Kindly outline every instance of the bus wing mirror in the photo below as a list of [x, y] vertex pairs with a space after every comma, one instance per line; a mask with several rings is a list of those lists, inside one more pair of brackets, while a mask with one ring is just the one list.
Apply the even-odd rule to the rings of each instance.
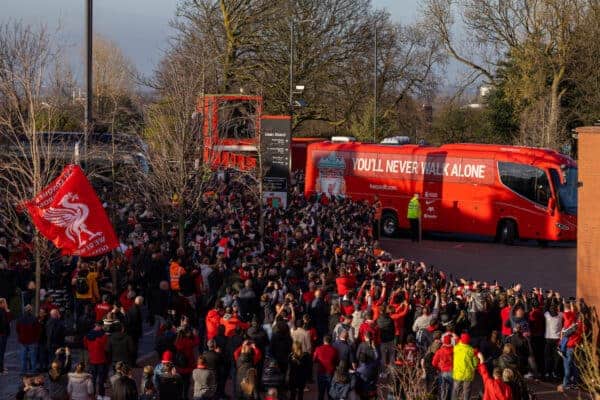
[[551, 196], [548, 200], [547, 209], [548, 214], [552, 216], [554, 214], [556, 206], [556, 202], [554, 198], [552, 197]]

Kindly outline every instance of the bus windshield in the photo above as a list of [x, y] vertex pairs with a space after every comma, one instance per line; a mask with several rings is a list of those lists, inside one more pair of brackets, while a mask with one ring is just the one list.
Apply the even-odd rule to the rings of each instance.
[[577, 215], [577, 205], [578, 199], [577, 195], [578, 183], [578, 169], [573, 167], [569, 167], [562, 170], [563, 177], [562, 182], [558, 171], [554, 169], [551, 170], [551, 174], [556, 193], [558, 198], [559, 210], [567, 214], [573, 215]]

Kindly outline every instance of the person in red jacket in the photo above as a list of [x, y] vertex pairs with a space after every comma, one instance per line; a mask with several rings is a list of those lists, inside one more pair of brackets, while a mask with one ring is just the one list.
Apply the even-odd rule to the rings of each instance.
[[98, 321], [102, 321], [106, 316], [112, 309], [113, 308], [112, 304], [108, 301], [110, 297], [106, 294], [102, 296], [102, 302], [97, 304], [94, 309], [95, 313], [95, 320]]
[[251, 350], [253, 355], [252, 360], [253, 365], [257, 366], [260, 362], [262, 358], [262, 353], [260, 349], [256, 345], [253, 341], [249, 340], [245, 340], [236, 350], [235, 348], [233, 355], [235, 363], [243, 351], [247, 352]]
[[332, 378], [336, 368], [339, 359], [337, 349], [331, 345], [331, 337], [327, 334], [323, 339], [323, 344], [315, 349], [313, 359], [317, 366], [318, 400], [323, 400], [325, 393], [329, 393]]
[[375, 345], [377, 346], [381, 343], [380, 336], [380, 331], [379, 327], [374, 319], [373, 312], [372, 310], [368, 310], [366, 316], [366, 320], [359, 326], [358, 339], [359, 343], [364, 341], [364, 336], [366, 332], [371, 332], [371, 337]]
[[484, 386], [483, 400], [512, 400], [512, 392], [510, 386], [502, 380], [502, 370], [499, 368], [494, 368], [493, 373], [493, 377], [490, 377], [485, 365], [485, 360], [482, 353], [477, 354], [480, 362], [477, 368], [482, 378]]
[[440, 400], [450, 400], [452, 392], [452, 387], [453, 381], [452, 377], [453, 359], [453, 354], [452, 335], [446, 335], [442, 337], [442, 345], [435, 353], [432, 360], [432, 365], [440, 372], [438, 377], [439, 381], [440, 395]]
[[18, 342], [22, 345], [22, 366], [21, 373], [23, 374], [35, 371], [38, 348], [38, 344], [41, 334], [42, 326], [32, 313], [32, 305], [27, 305], [24, 309], [24, 314], [17, 321], [16, 326], [16, 330], [18, 338]]
[[404, 329], [406, 316], [409, 310], [409, 305], [407, 300], [405, 299], [399, 304], [395, 303], [396, 294], [392, 294], [392, 298], [390, 304], [395, 308], [394, 312], [390, 314], [390, 318], [394, 321], [396, 341], [397, 345], [398, 344], [402, 343], [404, 336], [405, 331]]
[[[581, 343], [583, 336], [583, 323], [582, 321], [576, 305], [572, 303], [567, 303], [563, 314], [564, 322], [563, 328], [561, 332], [561, 350], [563, 350], [563, 361], [564, 373], [562, 385], [558, 385], [558, 391], [561, 392], [568, 388], [572, 380], [575, 380], [576, 375], [575, 356], [575, 348]], [[563, 347], [564, 340], [566, 342]]]
[[221, 301], [219, 300], [216, 305], [215, 308], [209, 311], [208, 312], [205, 318], [206, 332], [206, 337], [207, 341], [215, 338], [218, 334], [218, 330], [220, 323], [221, 318], [224, 314], [223, 305]]
[[238, 318], [237, 314], [235, 313], [228, 307], [224, 315], [220, 320], [220, 324], [225, 327], [225, 336], [230, 337], [234, 335], [236, 328], [240, 327], [243, 330], [247, 330], [250, 326], [250, 324], [242, 321]]
[[191, 381], [191, 375], [196, 366], [194, 350], [199, 345], [200, 341], [196, 331], [189, 328], [190, 327], [186, 327], [181, 329], [178, 334], [174, 344], [176, 351], [175, 364], [177, 373], [182, 377], [184, 388], [184, 393], [188, 393]]
[[512, 335], [512, 328], [509, 322], [511, 314], [512, 307], [515, 303], [514, 298], [510, 297], [507, 303], [503, 301], [500, 303], [501, 309], [501, 332], [503, 340], [504, 341], [510, 336]]
[[345, 268], [340, 268], [340, 273], [339, 271], [340, 276], [336, 279], [336, 283], [338, 295], [341, 297], [345, 296], [348, 292], [354, 289], [356, 285], [356, 277], [347, 273]]
[[108, 364], [109, 362], [106, 356], [108, 341], [108, 337], [104, 332], [102, 328], [102, 322], [96, 322], [93, 329], [84, 337], [84, 346], [88, 352], [89, 356], [89, 363], [93, 381], [94, 391], [98, 396], [105, 396], [105, 384], [108, 374]]

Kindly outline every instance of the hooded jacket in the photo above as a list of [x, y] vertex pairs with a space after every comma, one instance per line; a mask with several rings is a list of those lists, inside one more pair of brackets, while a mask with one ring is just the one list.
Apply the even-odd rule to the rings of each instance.
[[473, 379], [475, 370], [478, 364], [478, 360], [475, 355], [474, 350], [470, 345], [459, 342], [454, 348], [454, 353], [452, 375], [453, 379], [459, 381], [472, 381]]
[[94, 389], [91, 375], [87, 373], [68, 373], [68, 381], [67, 390], [69, 394], [71, 400], [92, 400]]
[[206, 329], [206, 336], [207, 340], [213, 339], [218, 333], [218, 328], [220, 323], [221, 317], [218, 310], [212, 308], [207, 314], [205, 319]]
[[454, 348], [448, 345], [444, 345], [438, 349], [435, 353], [433, 357], [432, 364], [436, 369], [443, 373], [446, 372], [452, 372], [453, 366], [453, 362]]
[[106, 364], [108, 361], [106, 355], [108, 341], [108, 337], [103, 330], [91, 330], [84, 338], [84, 347], [88, 350], [89, 356], [89, 363], [95, 365]]

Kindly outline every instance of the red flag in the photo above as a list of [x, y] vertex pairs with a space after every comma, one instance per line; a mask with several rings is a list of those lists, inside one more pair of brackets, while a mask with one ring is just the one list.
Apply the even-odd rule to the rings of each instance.
[[24, 203], [35, 225], [42, 235], [51, 241], [67, 255], [77, 255], [85, 257], [92, 257], [106, 253], [119, 246], [114, 230], [92, 186], [78, 165], [67, 165], [59, 177], [58, 177], [31, 200]]

